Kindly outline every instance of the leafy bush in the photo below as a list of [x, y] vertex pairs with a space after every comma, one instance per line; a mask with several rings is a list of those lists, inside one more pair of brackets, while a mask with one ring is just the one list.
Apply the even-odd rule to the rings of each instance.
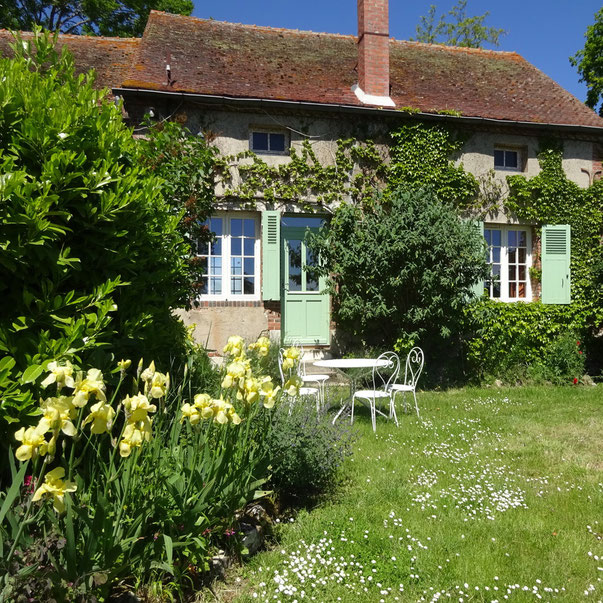
[[570, 315], [565, 306], [543, 304], [539, 303], [511, 304], [489, 300], [480, 300], [466, 307], [468, 319], [477, 329], [474, 338], [468, 342], [468, 356], [471, 373], [482, 379], [498, 378], [513, 383], [529, 379], [537, 381], [550, 381], [570, 384], [574, 377], [580, 378], [584, 373], [584, 356], [575, 342], [581, 341], [586, 327], [580, 323], [580, 317]]
[[573, 333], [567, 333], [557, 337], [544, 348], [542, 354], [528, 370], [528, 377], [535, 381], [542, 381], [560, 385], [578, 384], [585, 373], [586, 359], [582, 349], [582, 343]]
[[170, 376], [157, 371], [154, 364], [139, 366], [135, 376], [128, 374], [129, 361], [119, 363], [120, 382], [111, 395], [101, 372], [96, 368], [79, 375], [68, 362], [49, 364], [50, 372], [43, 381], [47, 397], [40, 405], [41, 418], [35, 427], [19, 429], [15, 435], [20, 444], [14, 452], [20, 467], [9, 452], [12, 482], [0, 495], [0, 600], [16, 600], [29, 592], [33, 579], [38, 593], [64, 601], [80, 595], [85, 600], [108, 596], [117, 582], [148, 581], [153, 576], [172, 576], [179, 589], [193, 582], [208, 569], [208, 559], [213, 549], [226, 547], [228, 536], [234, 533], [237, 511], [264, 492], [259, 488], [267, 481], [270, 447], [264, 444], [272, 423], [271, 408], [279, 402], [281, 391], [260, 372], [270, 344], [264, 339], [246, 348], [241, 337], [230, 337], [218, 395], [199, 392], [189, 378], [196, 373], [186, 365], [183, 379], [170, 389]]
[[302, 400], [291, 407], [287, 404], [283, 404], [276, 409], [272, 429], [267, 441], [267, 445], [271, 452], [272, 480], [274, 487], [286, 494], [301, 495], [320, 492], [333, 485], [338, 470], [346, 457], [352, 454], [352, 433], [341, 421], [333, 425], [331, 417], [324, 415], [317, 416], [315, 405], [307, 400]]
[[[217, 149], [209, 144], [202, 134], [194, 135], [178, 121], [163, 121], [156, 124], [149, 124], [146, 137], [137, 140], [137, 161], [163, 180], [163, 195], [173, 214], [181, 216], [178, 226], [180, 232], [184, 239], [198, 244], [212, 240], [212, 234], [205, 223], [212, 211], [215, 197], [214, 188], [216, 157]], [[206, 269], [195, 254], [188, 258], [191, 281], [198, 286]]]
[[319, 269], [330, 281], [329, 286], [334, 298], [334, 310], [338, 324], [352, 334], [357, 343], [392, 347], [399, 338], [404, 345], [422, 345], [433, 359], [436, 350], [448, 345], [460, 330], [463, 320], [463, 309], [471, 295], [472, 284], [486, 277], [487, 271], [483, 243], [475, 228], [459, 219], [451, 205], [438, 199], [432, 190], [399, 187], [387, 200], [376, 198], [370, 205], [341, 204], [328, 227], [323, 229], [310, 241], [324, 262]]
[[136, 163], [137, 152], [131, 131], [123, 125], [120, 109], [101, 91], [93, 89], [93, 75], [75, 75], [72, 57], [65, 51], [59, 57], [48, 34], [37, 33], [32, 42], [19, 41], [14, 47], [14, 59], [0, 58], [0, 249], [0, 436], [6, 445], [7, 422], [20, 421], [37, 412], [37, 381], [50, 360], [69, 360], [78, 365], [92, 364], [103, 369], [111, 367], [112, 357], [154, 357], [167, 365], [169, 358], [185, 353], [185, 329], [172, 314], [172, 308], [186, 305], [192, 290], [187, 264], [188, 246], [178, 231], [180, 215], [162, 198], [163, 182]]

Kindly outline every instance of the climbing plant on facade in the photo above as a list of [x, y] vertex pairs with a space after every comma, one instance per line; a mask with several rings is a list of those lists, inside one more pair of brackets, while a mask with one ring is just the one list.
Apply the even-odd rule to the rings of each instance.
[[338, 140], [333, 163], [325, 165], [321, 163], [310, 141], [304, 139], [299, 150], [291, 147], [290, 160], [285, 163], [268, 163], [256, 154], [249, 151], [226, 157], [220, 163], [225, 197], [235, 197], [249, 205], [254, 205], [260, 195], [265, 201], [279, 203], [294, 202], [303, 204], [307, 210], [349, 199], [360, 199], [375, 187], [382, 187], [387, 170], [384, 155], [371, 140], [363, 141], [350, 138]]

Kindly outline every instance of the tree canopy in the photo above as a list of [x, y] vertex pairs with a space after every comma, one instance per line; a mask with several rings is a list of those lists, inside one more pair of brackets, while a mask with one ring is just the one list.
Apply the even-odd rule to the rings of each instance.
[[483, 23], [489, 15], [488, 11], [482, 15], [469, 17], [466, 14], [466, 8], [467, 0], [460, 0], [448, 13], [437, 18], [436, 14], [437, 9], [436, 5], [430, 5], [428, 14], [421, 17], [416, 29], [416, 37], [411, 39], [422, 42], [444, 44], [454, 46], [481, 48], [486, 42], [498, 48], [500, 36], [505, 35], [506, 30], [487, 26]]
[[193, 0], [1, 0], [0, 5], [0, 28], [30, 31], [37, 25], [49, 30], [64, 33], [127, 37], [132, 36], [141, 36], [151, 10], [159, 10], [177, 14], [190, 15], [193, 8]]
[[599, 114], [603, 116], [603, 104], [599, 105], [603, 99], [603, 7], [595, 13], [595, 21], [592, 25], [588, 26], [585, 35], [586, 40], [584, 48], [578, 52], [569, 59], [571, 64], [576, 67], [580, 76], [580, 81], [585, 82], [587, 86], [587, 92], [586, 105], [595, 110], [599, 107]]
[[328, 279], [329, 289], [334, 298], [334, 307], [337, 323], [359, 340], [366, 343], [390, 346], [401, 340], [427, 348], [450, 338], [459, 331], [465, 306], [472, 295], [472, 286], [488, 275], [482, 239], [473, 225], [460, 220], [452, 204], [439, 200], [432, 188], [414, 184], [400, 186], [384, 197], [376, 197], [365, 203], [343, 203], [337, 209], [329, 225], [310, 238], [310, 243], [323, 262], [315, 271]]

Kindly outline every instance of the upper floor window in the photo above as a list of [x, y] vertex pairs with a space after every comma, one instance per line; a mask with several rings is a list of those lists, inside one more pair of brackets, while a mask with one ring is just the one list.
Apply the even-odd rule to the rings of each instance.
[[210, 218], [207, 225], [215, 235], [215, 239], [212, 243], [198, 245], [197, 254], [201, 260], [203, 275], [200, 293], [204, 299], [229, 300], [259, 299], [260, 288], [259, 283], [259, 228], [255, 217], [238, 213], [234, 216], [221, 215]]
[[514, 227], [485, 227], [484, 234], [488, 247], [488, 261], [491, 267], [491, 278], [485, 282], [490, 298], [502, 301], [530, 301], [532, 297], [529, 274], [529, 269], [531, 265], [531, 238], [529, 229]]
[[288, 140], [285, 132], [253, 130], [250, 135], [250, 140], [251, 150], [258, 153], [279, 154], [285, 154], [288, 147]]
[[500, 148], [494, 150], [494, 165], [495, 169], [513, 170], [520, 171], [522, 170], [521, 159], [521, 154], [519, 150], [515, 149], [506, 149]]

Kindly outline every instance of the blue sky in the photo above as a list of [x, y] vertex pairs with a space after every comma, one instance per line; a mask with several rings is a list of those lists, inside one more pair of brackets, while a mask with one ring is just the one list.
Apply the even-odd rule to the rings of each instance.
[[[594, 22], [594, 14], [602, 5], [601, 0], [504, 0], [500, 2], [489, 2], [481, 0], [468, 0], [467, 14], [471, 16], [491, 11], [486, 23], [491, 26], [504, 29], [509, 33], [501, 39], [499, 50], [515, 51], [544, 72], [582, 101], [586, 95], [586, 86], [579, 82], [575, 68], [570, 65], [568, 57], [583, 47], [586, 27]], [[347, 34], [357, 34], [356, 10], [357, 0], [195, 0], [194, 16], [232, 22], [324, 32]], [[415, 28], [421, 15], [427, 14], [430, 4], [437, 4], [438, 14], [449, 11], [457, 0], [390, 0], [390, 35], [398, 39], [408, 39], [415, 34]]]

